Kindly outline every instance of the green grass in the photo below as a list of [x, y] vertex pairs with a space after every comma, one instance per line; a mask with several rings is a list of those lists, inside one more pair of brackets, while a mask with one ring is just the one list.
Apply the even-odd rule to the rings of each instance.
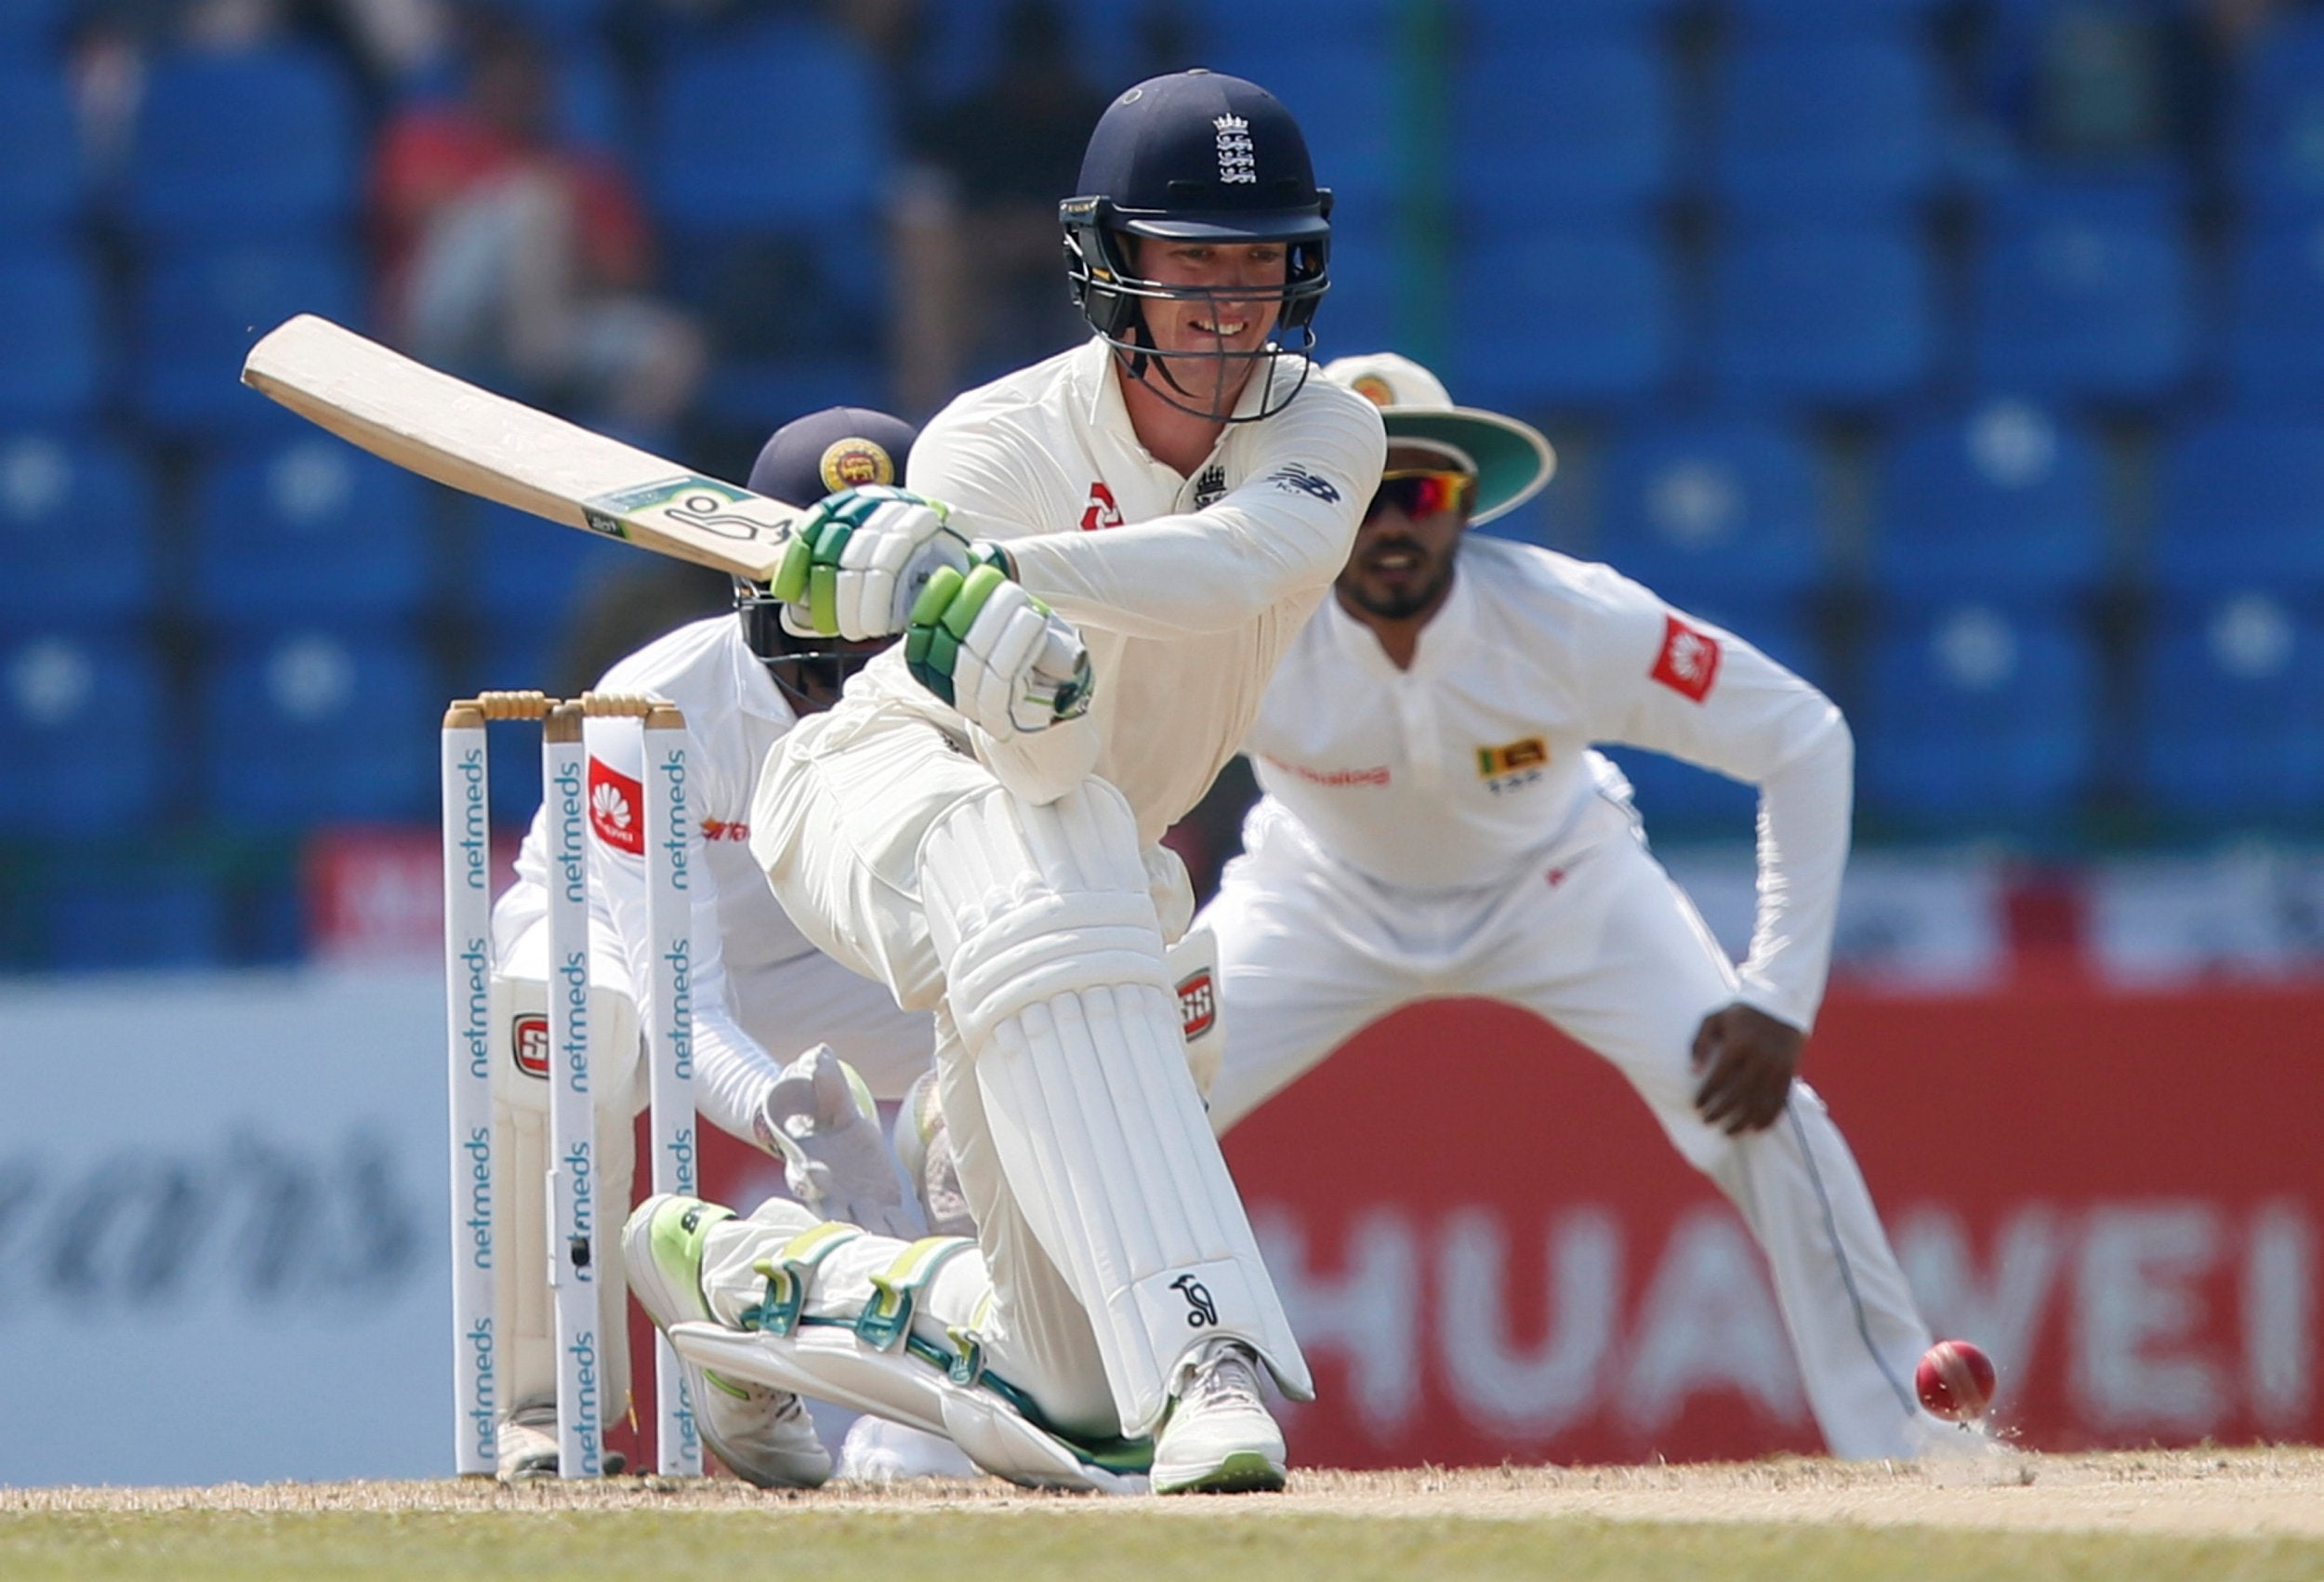
[[1013, 1511], [489, 1511], [386, 1513], [42, 1513], [0, 1517], [0, 1578], [263, 1582], [277, 1578], [620, 1578], [634, 1582], [851, 1582], [886, 1577], [937, 1582], [1096, 1582], [1112, 1577], [1234, 1582], [1280, 1576], [1442, 1582], [1508, 1578], [1639, 1582], [1764, 1578], [1797, 1582], [1972, 1578], [2291, 1582], [2324, 1576], [2324, 1541], [1719, 1524], [1651, 1524], [1568, 1518], [1527, 1522], [1488, 1519], [1134, 1511], [1050, 1506]]

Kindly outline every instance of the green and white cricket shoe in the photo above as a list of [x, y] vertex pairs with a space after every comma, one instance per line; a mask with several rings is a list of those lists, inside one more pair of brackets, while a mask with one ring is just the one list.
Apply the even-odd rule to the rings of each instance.
[[1219, 1339], [1195, 1353], [1155, 1444], [1150, 1487], [1155, 1494], [1269, 1492], [1282, 1489], [1286, 1482], [1286, 1445], [1280, 1430], [1262, 1402], [1256, 1354], [1241, 1341]]
[[[833, 1463], [798, 1394], [713, 1374], [680, 1358], [688, 1391], [703, 1442], [734, 1475], [762, 1489], [819, 1487], [831, 1476]], [[731, 1209], [687, 1197], [660, 1193], [640, 1204], [624, 1227], [622, 1247], [632, 1290], [659, 1330], [677, 1323], [714, 1321], [699, 1286], [704, 1243], [711, 1227], [735, 1217]]]

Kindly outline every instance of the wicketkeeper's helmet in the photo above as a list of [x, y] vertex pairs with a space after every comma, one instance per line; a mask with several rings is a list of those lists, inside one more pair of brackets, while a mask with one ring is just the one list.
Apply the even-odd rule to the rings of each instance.
[[[806, 507], [839, 490], [868, 484], [898, 484], [918, 433], [912, 425], [880, 411], [835, 406], [795, 419], [771, 436], [751, 469], [747, 486], [754, 492], [795, 507]], [[835, 638], [793, 634], [780, 620], [782, 607], [765, 586], [736, 578], [735, 600], [747, 641], [799, 714], [830, 706], [847, 679], [888, 641], [851, 642]]]

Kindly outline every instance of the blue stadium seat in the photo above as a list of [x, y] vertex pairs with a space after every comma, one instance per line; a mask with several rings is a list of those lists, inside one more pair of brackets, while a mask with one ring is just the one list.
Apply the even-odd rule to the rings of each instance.
[[[1658, 841], [1750, 837], [1758, 798], [1756, 789], [1723, 775], [1664, 755], [1632, 747], [1610, 747], [1605, 749], [1632, 783], [1637, 809], [1645, 820], [1649, 837]], [[1828, 685], [1824, 666], [1803, 626], [1772, 611], [1735, 613], [1732, 620], [1710, 609], [1692, 609], [1688, 612], [1738, 634], [1764, 654], [1819, 686]]]
[[0, 428], [74, 422], [92, 415], [105, 391], [107, 364], [96, 283], [78, 253], [60, 246], [27, 244], [10, 247], [0, 262]]
[[1909, 44], [1868, 37], [1788, 40], [1748, 45], [1733, 52], [1725, 63], [1717, 110], [1711, 165], [1716, 194], [1735, 211], [1744, 215], [1829, 218], [1886, 218], [1929, 191], [1939, 173], [1934, 64]]
[[618, 0], [495, 0], [501, 10], [561, 42], [586, 41], [594, 38], [603, 28], [618, 4]]
[[272, 626], [328, 612], [333, 617], [369, 621], [416, 618], [425, 600], [432, 539], [432, 516], [425, 487], [414, 474], [374, 458], [335, 437], [302, 425], [306, 431], [240, 446], [215, 467], [202, 487], [194, 525], [191, 585], [196, 613], [215, 624]]
[[871, 250], [849, 218], [876, 215], [890, 161], [891, 114], [878, 74], [865, 53], [836, 29], [788, 22], [690, 42], [664, 65], [650, 91], [647, 111], [647, 173], [652, 204], [666, 223], [680, 232], [720, 235], [772, 227], [838, 232], [853, 256]]
[[2230, 100], [2230, 159], [2233, 182], [2248, 211], [2288, 215], [2314, 215], [2324, 208], [2324, 16], [2305, 7], [2279, 7], [2268, 28], [2244, 48], [2242, 72]]
[[1749, 35], [1827, 37], [1835, 33], [1863, 32], [1894, 34], [1931, 19], [1948, 0], [1725, 0], [1724, 6]]
[[1505, 226], [1585, 218], [1624, 217], [1669, 195], [1673, 182], [1679, 135], [1673, 82], [1664, 55], [1649, 44], [1618, 37], [1584, 37], [1547, 42], [1533, 49], [1474, 50], [1460, 66], [1461, 91], [1454, 97], [1451, 153], [1453, 190], [1463, 195], [1477, 234], [1489, 236]]
[[1314, 322], [1318, 336], [1318, 355], [1324, 359], [1406, 344], [1415, 296], [1402, 289], [1405, 265], [1402, 245], [1406, 239], [1401, 227], [1352, 221], [1334, 224], [1330, 256], [1331, 286]]
[[[634, 547], [572, 529], [530, 515], [479, 501], [458, 502], [469, 512], [451, 560], [459, 568], [466, 612], [491, 626], [507, 623], [527, 627], [561, 626], [572, 619], [598, 585], [625, 568], [633, 568], [640, 551]], [[530, 681], [500, 681], [493, 684], [507, 687], [536, 684]]]
[[112, 874], [60, 882], [49, 890], [43, 911], [48, 941], [47, 969], [61, 971], [188, 969], [217, 968], [228, 960], [227, 907], [218, 884], [190, 864], [178, 862], [140, 869], [133, 875]]
[[148, 239], [222, 241], [339, 225], [354, 214], [363, 172], [359, 113], [351, 86], [324, 54], [285, 46], [244, 52], [183, 53], [164, 58], [153, 69], [139, 114], [124, 204], [132, 228]]
[[1912, 602], [1985, 598], [2014, 604], [2052, 603], [2088, 597], [2100, 583], [2106, 551], [2101, 456], [2085, 428], [2037, 402], [2000, 397], [1961, 411], [1920, 419], [1897, 429], [1880, 459], [1871, 563], [1874, 583], [1886, 598]]
[[2265, 592], [2246, 592], [2212, 600], [2179, 599], [2167, 601], [2141, 655], [2138, 767], [2142, 791], [2157, 808], [2213, 829], [2223, 821], [2276, 820], [2313, 825], [2324, 805], [2324, 692], [2316, 682], [2324, 660], [2324, 620]]
[[125, 623], [152, 610], [155, 595], [155, 504], [143, 459], [119, 445], [58, 432], [21, 430], [0, 435], [0, 631], [23, 630], [36, 624], [61, 620], [99, 629], [99, 622]]
[[1561, 0], [1556, 4], [1543, 4], [1538, 0], [1473, 0], [1458, 9], [1463, 29], [1462, 39], [1473, 59], [1557, 46], [1582, 38], [1644, 37], [1689, 6], [1691, 0]]
[[1976, 379], [1986, 388], [2013, 389], [2041, 397], [2151, 402], [2169, 396], [2188, 375], [2195, 340], [2190, 260], [2180, 228], [2065, 210], [2048, 211], [2031, 202], [1998, 216], [1973, 265], [1970, 352]]
[[160, 668], [140, 635], [103, 626], [81, 630], [59, 626], [0, 639], [0, 732], [9, 744], [7, 767], [0, 775], [0, 826], [16, 837], [97, 837], [146, 829], [163, 809], [168, 745], [163, 738], [166, 717]]
[[1670, 261], [1644, 227], [1604, 226], [1512, 233], [1459, 252], [1455, 261], [1454, 302], [1459, 305], [1446, 377], [1469, 404], [1516, 411], [1624, 404], [1657, 394], [1669, 375], [1677, 334]]
[[1681, 606], [1755, 637], [1766, 623], [1796, 625], [1804, 598], [1823, 577], [1826, 560], [1814, 455], [1800, 436], [1775, 425], [1745, 420], [1709, 419], [1644, 425], [1616, 438], [1605, 459], [1600, 491], [1598, 557]]
[[136, 354], [130, 380], [133, 405], [146, 421], [168, 433], [218, 438], [282, 430], [284, 414], [274, 403], [238, 385], [242, 362], [255, 339], [295, 313], [314, 312], [345, 323], [360, 321], [361, 290], [355, 267], [344, 248], [331, 244], [253, 242], [163, 255], [151, 265], [139, 291]]
[[[887, 319], [885, 248], [865, 241], [881, 234], [891, 150], [890, 108], [878, 76], [863, 52], [836, 29], [778, 22], [687, 41], [674, 48], [647, 95], [645, 165], [649, 200], [662, 224], [672, 285], [702, 316], [718, 359], [705, 404], [730, 421], [759, 425], [767, 403], [822, 394], [849, 368], [876, 355], [878, 331]], [[785, 106], [780, 117], [765, 113], [771, 102]]]
[[56, 50], [62, 42], [68, 25], [85, 6], [86, 0], [10, 0], [0, 7], [0, 55], [46, 56]]
[[1738, 401], [1859, 408], [1910, 395], [1929, 371], [1934, 334], [1930, 261], [1912, 231], [1898, 226], [1799, 224], [1750, 229], [1724, 247], [1714, 267], [1710, 349], [1712, 381], [1721, 392]]
[[2246, 234], [2233, 255], [2225, 353], [2230, 381], [2237, 393], [2256, 404], [2313, 409], [2324, 406], [2324, 210], [2316, 218], [2263, 225]]
[[1849, 711], [1858, 747], [1859, 805], [1907, 825], [1956, 831], [2008, 829], [2024, 833], [2052, 828], [2076, 812], [2090, 785], [2095, 758], [2098, 670], [2090, 636], [2076, 623], [1993, 603], [1974, 603], [1912, 611], [1887, 621], [1871, 641], [1862, 686]]
[[56, 234], [78, 217], [86, 197], [86, 172], [71, 94], [61, 70], [47, 60], [0, 59], [0, 104], [7, 105], [7, 113], [0, 118], [0, 224], [19, 242], [27, 234]]
[[330, 822], [402, 822], [431, 818], [437, 795], [435, 737], [444, 701], [411, 633], [390, 629], [363, 629], [333, 620], [328, 608], [315, 612], [316, 625], [246, 635], [221, 645], [202, 684], [203, 748], [199, 773], [204, 811], [224, 825], [281, 831]]
[[[1208, 55], [1208, 43], [1198, 19], [1182, 16], [1193, 59], [1154, 61], [1145, 53], [1149, 15], [1158, 9], [1146, 0], [1050, 0], [1053, 20], [1063, 33], [1065, 53], [1099, 94], [1116, 94], [1155, 72], [1177, 70]], [[951, 101], [982, 85], [999, 69], [1007, 40], [1006, 27], [1016, 0], [945, 0], [944, 4], [921, 8], [916, 59], [925, 92], [939, 101]]]
[[2310, 599], [2324, 593], [2324, 421], [2229, 416], [2194, 425], [2172, 435], [2160, 458], [2149, 569], [2155, 587], [2197, 598], [2251, 589], [2269, 589], [2291, 598]]

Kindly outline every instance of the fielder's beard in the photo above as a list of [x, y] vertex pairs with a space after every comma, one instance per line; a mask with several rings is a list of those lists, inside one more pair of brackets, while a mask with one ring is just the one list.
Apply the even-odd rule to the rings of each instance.
[[[1347, 600], [1367, 614], [1388, 620], [1406, 620], [1430, 610], [1448, 589], [1454, 572], [1453, 560], [1447, 555], [1433, 561], [1433, 575], [1397, 588], [1375, 592], [1361, 561], [1343, 576], [1339, 587]], [[1408, 541], [1389, 541], [1365, 552], [1365, 561], [1378, 554], [1402, 550], [1419, 556], [1427, 563], [1426, 552]]]

